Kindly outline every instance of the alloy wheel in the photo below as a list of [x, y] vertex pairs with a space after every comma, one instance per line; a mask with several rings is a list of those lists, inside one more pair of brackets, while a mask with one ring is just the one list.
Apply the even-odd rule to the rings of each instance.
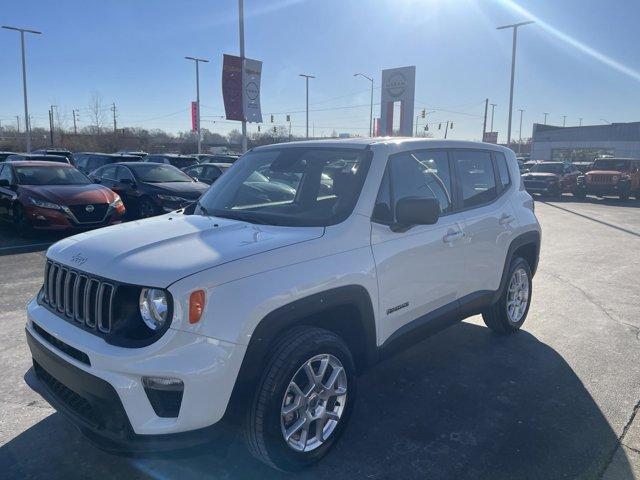
[[512, 275], [509, 284], [507, 298], [507, 315], [510, 322], [517, 323], [521, 321], [526, 311], [529, 300], [529, 294], [530, 290], [529, 283], [529, 279], [527, 273], [524, 268], [520, 267], [515, 270]]
[[285, 392], [281, 409], [281, 428], [282, 434], [288, 446], [298, 452], [308, 452], [316, 449], [326, 442], [337, 426], [343, 414], [347, 399], [347, 377], [344, 367], [338, 358], [329, 354], [321, 354], [313, 357], [305, 362], [297, 371], [292, 378]]

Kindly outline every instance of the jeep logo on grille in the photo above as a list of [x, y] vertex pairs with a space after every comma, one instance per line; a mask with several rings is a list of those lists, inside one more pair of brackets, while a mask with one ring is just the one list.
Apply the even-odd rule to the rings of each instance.
[[80, 266], [84, 264], [88, 259], [88, 258], [79, 253], [75, 253], [71, 258], [71, 261], [76, 264]]
[[95, 207], [92, 205], [87, 205], [85, 208], [86, 212], [91, 213], [95, 210]]

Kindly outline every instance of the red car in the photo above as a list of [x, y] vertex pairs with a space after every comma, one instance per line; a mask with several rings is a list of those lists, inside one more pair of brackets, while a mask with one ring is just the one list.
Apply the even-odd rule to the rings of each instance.
[[125, 214], [125, 208], [119, 196], [111, 190], [103, 186], [92, 183], [90, 179], [69, 164], [40, 161], [14, 161], [0, 164], [0, 219], [14, 224], [19, 234], [24, 235], [34, 230], [82, 230], [119, 223]]

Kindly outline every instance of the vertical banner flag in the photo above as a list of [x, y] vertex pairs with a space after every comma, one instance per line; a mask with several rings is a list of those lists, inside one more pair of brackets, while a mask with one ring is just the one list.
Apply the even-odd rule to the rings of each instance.
[[198, 129], [198, 105], [196, 101], [192, 101], [191, 104], [191, 111], [192, 131], [197, 133]]
[[243, 93], [242, 70], [242, 61], [240, 57], [223, 54], [223, 61], [222, 86], [224, 103], [225, 109], [226, 119], [240, 121], [244, 120], [243, 113]]
[[415, 81], [416, 66], [410, 66], [398, 68], [382, 70], [381, 106], [380, 129], [382, 135], [393, 136], [394, 103], [400, 102], [400, 130], [399, 132], [401, 136], [413, 136]]
[[261, 123], [262, 119], [260, 103], [260, 87], [262, 63], [261, 61], [246, 58], [244, 61], [243, 72], [243, 106], [244, 118], [249, 122], [254, 122]]
[[260, 89], [262, 61], [244, 58], [244, 62], [240, 57], [224, 54], [222, 82], [223, 97], [225, 108], [226, 119], [231, 120], [262, 123], [260, 100]]

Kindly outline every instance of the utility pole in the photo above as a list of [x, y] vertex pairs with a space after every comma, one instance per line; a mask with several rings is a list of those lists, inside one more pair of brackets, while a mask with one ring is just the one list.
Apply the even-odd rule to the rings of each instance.
[[309, 137], [309, 79], [311, 78], [315, 78], [317, 77], [311, 75], [305, 74], [299, 74], [300, 77], [304, 77], [305, 78], [306, 88], [306, 138], [308, 141]]
[[519, 27], [534, 23], [533, 21], [527, 21], [514, 24], [497, 27], [498, 30], [512, 28], [513, 30], [512, 62], [511, 69], [511, 73], [509, 103], [508, 121], [507, 144], [508, 146], [511, 141], [512, 113], [513, 109], [513, 96], [514, 90], [515, 68], [516, 57], [517, 37], [517, 32]]
[[414, 138], [418, 136], [418, 123], [420, 116], [418, 115], [416, 115], [415, 130]]
[[484, 115], [483, 126], [483, 130], [482, 141], [484, 141], [485, 137], [487, 121], [487, 116], [488, 110], [489, 100], [490, 99], [486, 98], [485, 103]]
[[579, 118], [579, 125], [581, 128], [582, 124], [583, 118]]
[[567, 126], [566, 125], [566, 117], [568, 116], [564, 115], [563, 116], [563, 127]]
[[522, 139], [522, 128], [523, 114], [524, 110], [523, 109], [519, 109], [520, 113], [519, 136], [519, 140], [518, 151], [519, 155], [521, 153]]
[[77, 110], [75, 109], [72, 110], [73, 118], [74, 134], [78, 135], [77, 134], [77, 129], [76, 118], [76, 114]]
[[113, 114], [113, 124], [114, 134], [118, 133], [117, 132], [117, 127], [116, 112], [117, 110], [115, 102], [113, 102], [111, 108], [111, 110]]
[[490, 131], [492, 132], [494, 131], [493, 126], [494, 128], [494, 111], [497, 104], [491, 104], [492, 109], [491, 110], [491, 118]]
[[374, 82], [373, 78], [363, 74], [359, 73], [355, 73], [354, 76], [360, 76], [366, 79], [371, 82], [370, 105], [370, 113], [369, 132], [369, 136], [373, 138], [373, 104], [374, 86]]
[[16, 116], [17, 128], [17, 132], [19, 135], [20, 131], [20, 117], [18, 116]]
[[544, 125], [548, 124], [547, 123], [547, 118], [549, 114], [548, 112], [544, 112]]
[[445, 132], [444, 137], [444, 139], [447, 139], [447, 135], [449, 127], [449, 123], [451, 122], [447, 121], [446, 124]]
[[[199, 76], [199, 62], [208, 63], [210, 61], [205, 59], [194, 57], [185, 57], [185, 59], [190, 60], [195, 62], [196, 70], [196, 100], [197, 108], [196, 123], [198, 140], [197, 141], [197, 153], [200, 154], [201, 152], [201, 142], [202, 142], [200, 114], [200, 99]], [[243, 125], [245, 129], [243, 136], [243, 138], [246, 138], [246, 122], [244, 122]]]
[[[239, 0], [239, 41], [240, 47], [241, 67], [243, 71], [242, 78], [244, 75], [244, 62], [245, 56], [244, 33], [244, 15], [243, 0]], [[242, 130], [242, 153], [247, 152], [247, 124], [243, 111]]]
[[49, 117], [50, 135], [50, 144], [52, 148], [54, 145], [54, 135], [53, 116], [53, 106], [48, 112]]
[[7, 26], [3, 26], [2, 28], [20, 32], [21, 40], [22, 71], [23, 83], [23, 95], [24, 99], [25, 121], [26, 145], [27, 154], [31, 152], [30, 122], [30, 119], [28, 111], [27, 86], [26, 71], [25, 48], [24, 33], [30, 33], [40, 35], [43, 33], [38, 31]]

